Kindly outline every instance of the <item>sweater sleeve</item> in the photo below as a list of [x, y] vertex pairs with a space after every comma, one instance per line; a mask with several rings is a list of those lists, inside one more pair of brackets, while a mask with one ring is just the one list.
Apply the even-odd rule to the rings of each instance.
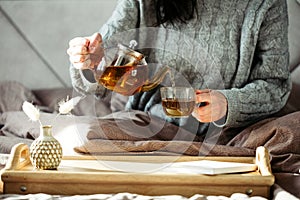
[[291, 88], [291, 83], [289, 67], [288, 31], [288, 23], [287, 6], [285, 0], [276, 0], [263, 15], [258, 17], [263, 18], [259, 31], [255, 50], [253, 53], [253, 59], [248, 83], [241, 88], [234, 88], [227, 90], [220, 90], [227, 97], [228, 103], [228, 109], [226, 122], [226, 126], [236, 127], [237, 126], [245, 126], [279, 111], [285, 104], [288, 98]]
[[[116, 7], [113, 12], [111, 16], [105, 24], [100, 28], [99, 32], [102, 36], [104, 43], [110, 40], [115, 34], [116, 36], [117, 39], [119, 34], [125, 31], [133, 29], [136, 27], [139, 19], [139, 8], [137, 0], [119, 0]], [[77, 91], [83, 94], [95, 94], [100, 97], [105, 95], [106, 89], [102, 86], [90, 81], [90, 80], [84, 71], [76, 69], [71, 64], [70, 69], [71, 80], [73, 88]], [[123, 38], [119, 38], [119, 40]], [[116, 44], [114, 41], [114, 45]]]

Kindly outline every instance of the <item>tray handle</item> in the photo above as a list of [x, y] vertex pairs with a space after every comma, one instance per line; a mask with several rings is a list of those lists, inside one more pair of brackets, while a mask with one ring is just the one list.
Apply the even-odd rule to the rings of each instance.
[[30, 160], [29, 153], [29, 146], [23, 143], [19, 143], [19, 144], [14, 145], [12, 149], [5, 167], [5, 170], [16, 170], [22, 168], [31, 162]]
[[268, 176], [272, 175], [272, 172], [270, 162], [270, 156], [268, 151], [267, 148], [266, 148], [262, 146], [258, 146], [256, 150], [256, 165], [258, 166], [258, 170], [259, 170], [262, 176]]

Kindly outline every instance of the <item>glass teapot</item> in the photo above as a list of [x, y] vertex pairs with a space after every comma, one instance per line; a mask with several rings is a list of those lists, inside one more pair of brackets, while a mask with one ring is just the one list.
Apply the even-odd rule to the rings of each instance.
[[159, 85], [163, 80], [166, 74], [170, 71], [169, 67], [165, 66], [160, 69], [150, 80], [148, 77], [148, 66], [146, 61], [144, 55], [139, 52], [134, 50], [134, 48], [137, 44], [136, 40], [131, 40], [129, 47], [122, 44], [118, 44], [118, 50], [112, 62], [108, 63], [101, 64], [105, 66], [96, 68], [94, 71], [94, 76], [98, 83], [102, 85], [108, 89], [126, 96], [129, 96], [139, 92], [149, 91]]

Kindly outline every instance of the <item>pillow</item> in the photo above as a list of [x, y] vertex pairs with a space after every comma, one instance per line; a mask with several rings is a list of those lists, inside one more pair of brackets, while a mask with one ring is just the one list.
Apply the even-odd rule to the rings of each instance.
[[[93, 122], [94, 118], [83, 116], [64, 115], [60, 115], [49, 113], [40, 112], [40, 119], [43, 125], [52, 125], [53, 129], [52, 128], [53, 135], [61, 144], [63, 148], [64, 155], [70, 155], [74, 154], [73, 148], [81, 144], [85, 141], [86, 136], [89, 131], [89, 125]], [[32, 140], [36, 138], [40, 135], [40, 126], [38, 122], [34, 122], [30, 121], [23, 111], [12, 111], [10, 112], [6, 112], [1, 114], [0, 119], [0, 124], [2, 124], [1, 132], [2, 138], [6, 137], [11, 138], [28, 139]], [[1, 138], [0, 142], [0, 146], [2, 146], [3, 141]]]
[[52, 88], [50, 89], [41, 89], [33, 90], [33, 92], [37, 98], [38, 98], [42, 105], [44, 107], [49, 109], [49, 112], [54, 112], [58, 107], [58, 102], [59, 102], [64, 99], [66, 99], [67, 96], [71, 97], [72, 95], [72, 89], [70, 88]]
[[289, 41], [290, 61], [290, 70], [293, 70], [296, 66], [300, 64], [300, 39], [299, 41], [300, 35], [300, 9], [300, 5], [298, 4], [300, 0], [295, 1], [289, 0], [287, 2], [288, 6], [289, 22], [289, 28], [288, 33]]
[[28, 89], [23, 85], [15, 81], [5, 81], [0, 83], [0, 113], [6, 112], [9, 111], [18, 111], [22, 110], [22, 105], [24, 101], [27, 101], [32, 103], [36, 105], [41, 105], [40, 101], [36, 98], [32, 91]]
[[292, 90], [289, 99], [287, 103], [290, 107], [294, 108], [293, 112], [294, 111], [300, 111], [300, 106], [299, 102], [300, 96], [300, 81], [299, 79], [300, 75], [300, 63], [291, 74], [292, 78], [292, 83], [293, 81]]
[[[35, 90], [33, 91], [36, 97], [39, 99], [43, 106], [41, 110], [50, 112], [55, 113], [57, 113], [59, 108], [59, 102], [60, 102], [67, 99], [68, 98], [70, 99], [77, 96], [83, 96], [71, 88], [52, 88], [50, 89], [41, 89]], [[72, 114], [80, 116], [104, 116], [111, 113], [109, 102], [105, 100], [98, 100], [93, 96], [95, 95], [86, 95], [74, 108], [72, 111]]]

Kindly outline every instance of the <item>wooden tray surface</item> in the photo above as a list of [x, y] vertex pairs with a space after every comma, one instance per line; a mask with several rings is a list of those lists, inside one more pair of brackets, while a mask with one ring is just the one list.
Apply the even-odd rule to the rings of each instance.
[[[268, 152], [264, 147], [258, 147], [256, 157], [206, 157], [184, 156], [142, 155], [117, 155], [99, 156], [95, 157], [91, 156], [84, 156], [64, 157], [60, 165], [57, 170], [40, 170], [34, 169], [30, 162], [28, 145], [23, 144], [18, 144], [13, 149], [6, 166], [2, 171], [1, 178], [4, 184], [3, 189], [5, 193], [16, 193], [20, 194], [39, 193], [57, 194], [64, 195], [111, 193], [127, 192], [148, 195], [181, 195], [189, 197], [195, 194], [216, 195], [220, 195], [229, 196], [233, 193], [245, 193], [251, 196], [262, 196], [268, 198], [270, 193], [270, 188], [274, 183], [274, 177], [271, 171]], [[257, 171], [242, 173], [213, 175], [195, 174], [179, 174], [152, 172], [130, 172], [111, 170], [101, 170], [106, 161], [147, 162], [152, 163], [156, 163], [172, 161], [181, 161], [204, 160], [210, 160], [250, 163], [256, 163], [258, 167]]]

